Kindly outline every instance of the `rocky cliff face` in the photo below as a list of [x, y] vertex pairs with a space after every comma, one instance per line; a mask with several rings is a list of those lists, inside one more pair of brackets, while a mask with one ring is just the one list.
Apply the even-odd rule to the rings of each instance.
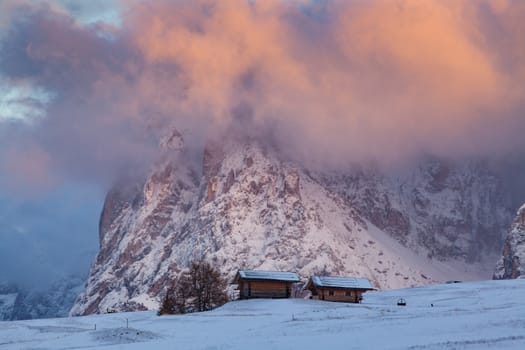
[[437, 280], [490, 276], [492, 269], [475, 270], [486, 265], [493, 264], [508, 217], [498, 196], [498, 181], [479, 164], [453, 165], [429, 158], [416, 168], [397, 175], [387, 175], [373, 169], [361, 169], [335, 174], [309, 170], [281, 159], [278, 152], [255, 141], [227, 139], [220, 142], [210, 142], [204, 151], [201, 166], [186, 157], [182, 137], [177, 132], [161, 143], [165, 155], [144, 181], [124, 181], [108, 193], [100, 223], [100, 251], [91, 269], [86, 288], [71, 311], [73, 315], [103, 312], [108, 309], [133, 310], [157, 308], [159, 300], [167, 285], [193, 259], [207, 258], [230, 278], [241, 268], [296, 271], [305, 277], [313, 273], [325, 273], [369, 277], [377, 288], [395, 288], [430, 283]]
[[494, 275], [494, 279], [513, 279], [521, 276], [525, 276], [525, 204], [518, 210], [517, 215], [512, 224], [510, 232], [506, 238], [503, 247], [502, 256], [498, 262], [496, 268]]
[[497, 248], [501, 246], [503, 228], [511, 219], [498, 179], [488, 170], [488, 166], [482, 162], [472, 162], [454, 163], [428, 156], [416, 166], [393, 175], [382, 174], [378, 169], [359, 170], [349, 174], [328, 177], [324, 179], [330, 189], [342, 195], [358, 212], [362, 216], [406, 246], [433, 259], [441, 260], [458, 259], [474, 263], [484, 260], [489, 254], [493, 259]]

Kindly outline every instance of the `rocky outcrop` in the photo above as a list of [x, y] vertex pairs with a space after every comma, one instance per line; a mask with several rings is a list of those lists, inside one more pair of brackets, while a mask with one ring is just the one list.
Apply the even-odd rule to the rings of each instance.
[[[431, 283], [439, 280], [468, 278], [468, 274], [451, 275], [454, 268], [463, 271], [473, 264], [494, 263], [491, 259], [501, 247], [499, 238], [507, 219], [506, 213], [498, 208], [497, 181], [480, 166], [444, 164], [437, 160], [426, 160], [414, 169], [395, 175], [384, 174], [376, 169], [342, 172], [338, 174], [307, 170], [299, 165], [282, 159], [277, 151], [256, 141], [229, 137], [208, 144], [199, 162], [187, 155], [181, 135], [175, 133], [162, 143], [163, 156], [145, 179], [121, 183], [108, 193], [101, 220], [100, 251], [91, 269], [86, 287], [70, 313], [76, 315], [103, 312], [108, 309], [125, 310], [155, 309], [167, 285], [194, 259], [206, 258], [230, 278], [241, 268], [295, 271], [305, 277], [313, 273], [325, 273], [369, 277], [377, 288], [398, 288]], [[438, 266], [434, 266], [432, 258], [442, 260]]]
[[501, 259], [498, 261], [494, 275], [494, 279], [513, 279], [521, 276], [525, 276], [525, 204], [518, 211], [515, 219], [512, 224], [510, 232], [506, 238], [503, 247]]
[[501, 190], [501, 184], [497, 177], [491, 173], [483, 162], [477, 161], [454, 163], [432, 157], [428, 157], [419, 162], [417, 166], [393, 173], [387, 174], [371, 167], [367, 169], [360, 168], [349, 173], [324, 175], [323, 180], [331, 190], [340, 193], [358, 212], [362, 216], [406, 246], [431, 258], [441, 260], [458, 259], [473, 263], [483, 261], [488, 256], [495, 257], [504, 237], [505, 227], [512, 219], [507, 209], [508, 206]]

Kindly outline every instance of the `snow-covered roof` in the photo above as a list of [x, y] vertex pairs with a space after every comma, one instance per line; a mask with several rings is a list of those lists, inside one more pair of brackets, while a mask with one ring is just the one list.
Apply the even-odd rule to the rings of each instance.
[[345, 277], [318, 276], [311, 276], [311, 282], [317, 287], [347, 288], [358, 289], [374, 289], [369, 280], [365, 278]]
[[259, 280], [286, 281], [284, 282], [298, 282], [300, 281], [299, 277], [296, 273], [292, 272], [274, 271], [250, 270], [239, 270], [238, 274], [238, 278], [242, 279]]

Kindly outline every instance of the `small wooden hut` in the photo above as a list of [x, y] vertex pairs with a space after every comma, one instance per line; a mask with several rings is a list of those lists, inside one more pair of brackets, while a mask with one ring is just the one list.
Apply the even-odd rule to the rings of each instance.
[[374, 290], [369, 280], [365, 278], [343, 277], [319, 276], [311, 276], [304, 289], [310, 290], [312, 294], [312, 299], [331, 301], [359, 303], [362, 299], [362, 294], [367, 291]]
[[263, 298], [287, 298], [291, 297], [292, 285], [300, 281], [299, 276], [293, 272], [271, 271], [249, 270], [239, 270], [233, 282], [238, 285], [240, 299]]

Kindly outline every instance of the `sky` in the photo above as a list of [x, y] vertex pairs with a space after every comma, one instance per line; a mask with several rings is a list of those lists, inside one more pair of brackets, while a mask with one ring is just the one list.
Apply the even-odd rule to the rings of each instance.
[[[68, 274], [85, 273], [97, 249], [97, 223], [105, 192], [121, 175], [146, 170], [157, 155], [158, 141], [166, 131], [176, 128], [183, 133], [190, 147], [200, 148], [208, 139], [234, 129], [271, 142], [296, 161], [336, 168], [348, 163], [373, 160], [388, 167], [408, 163], [427, 153], [458, 160], [475, 157], [524, 159], [525, 139], [525, 2], [518, 0], [372, 0], [368, 1], [308, 0], [207, 0], [51, 1], [7, 0], [0, 2], [0, 213], [0, 219], [1, 251], [12, 253], [0, 255], [0, 279], [33, 281], [35, 276]], [[37, 255], [49, 256], [49, 266], [34, 270], [32, 260]], [[69, 262], [66, 269], [57, 259]]]

